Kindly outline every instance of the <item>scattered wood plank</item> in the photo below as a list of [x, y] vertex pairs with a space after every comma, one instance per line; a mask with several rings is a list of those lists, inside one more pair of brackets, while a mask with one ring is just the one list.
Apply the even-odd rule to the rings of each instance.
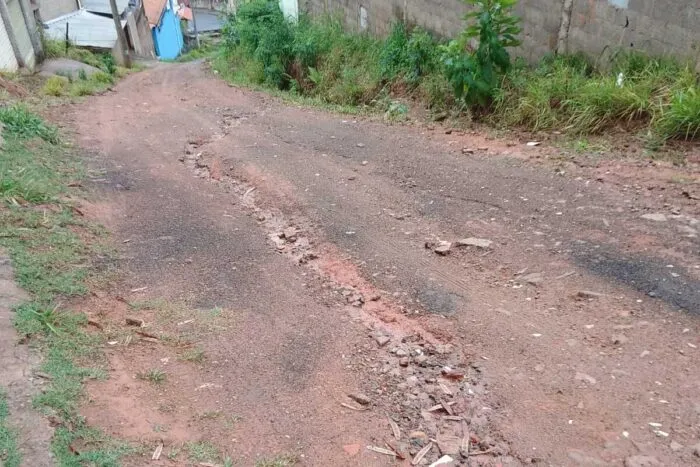
[[399, 427], [397, 423], [393, 421], [390, 417], [387, 417], [394, 437], [396, 440], [400, 440], [401, 436], [400, 428]]
[[164, 445], [162, 444], [164, 443], [160, 443], [156, 448], [153, 453], [152, 456], [152, 460], [159, 460], [163, 450]]
[[346, 408], [356, 411], [366, 411], [370, 409], [363, 407], [355, 407], [349, 404], [342, 402], [341, 401], [340, 405]]
[[396, 453], [392, 450], [387, 449], [375, 446], [367, 446], [367, 449], [371, 451], [390, 456], [395, 457], [396, 457]]
[[431, 440], [431, 442], [421, 449], [412, 460], [411, 463], [414, 466], [419, 464], [432, 448], [434, 443]]

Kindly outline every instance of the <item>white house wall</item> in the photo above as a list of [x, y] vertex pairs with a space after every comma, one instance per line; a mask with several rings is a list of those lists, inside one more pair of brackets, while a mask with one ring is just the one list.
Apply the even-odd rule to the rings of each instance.
[[0, 70], [7, 71], [16, 71], [18, 68], [18, 64], [7, 32], [4, 23], [0, 20]]

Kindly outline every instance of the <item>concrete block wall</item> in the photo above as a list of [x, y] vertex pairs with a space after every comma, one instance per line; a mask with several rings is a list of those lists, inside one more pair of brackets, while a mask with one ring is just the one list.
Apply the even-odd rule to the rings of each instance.
[[[571, 24], [568, 33], [568, 45], [571, 52], [581, 51], [596, 59], [617, 50], [639, 50], [655, 55], [671, 55], [700, 62], [700, 0], [574, 0]], [[350, 30], [360, 31], [360, 7], [367, 11], [367, 31], [380, 36], [387, 35], [393, 22], [406, 20], [409, 24], [419, 25], [439, 36], [449, 38], [456, 36], [464, 27], [462, 19], [468, 8], [461, 0], [298, 0], [301, 10], [313, 15], [330, 14], [341, 16]], [[515, 53], [532, 61], [556, 50], [558, 36], [562, 20], [563, 0], [520, 0], [516, 10], [523, 22], [522, 45]]]

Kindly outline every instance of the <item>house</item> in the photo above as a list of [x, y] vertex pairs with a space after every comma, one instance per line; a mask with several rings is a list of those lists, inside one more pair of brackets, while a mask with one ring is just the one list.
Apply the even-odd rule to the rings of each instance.
[[151, 28], [156, 55], [162, 59], [174, 59], [179, 56], [184, 46], [184, 40], [179, 18], [177, 14], [177, 10], [180, 6], [173, 0], [144, 0], [145, 13]]
[[[110, 0], [83, 0], [81, 3], [83, 7], [43, 22], [45, 35], [49, 38], [62, 41], [68, 40], [73, 46], [116, 51], [118, 38], [111, 12]], [[154, 52], [150, 29], [142, 4], [131, 6], [129, 0], [117, 0], [117, 6], [120, 16], [120, 25], [125, 29], [129, 50], [136, 55], [143, 57], [154, 57]], [[114, 53], [116, 58], [120, 57], [121, 53]], [[40, 17], [45, 14], [40, 8]]]
[[77, 0], [34, 0], [36, 7], [36, 20], [42, 23], [68, 14], [80, 9], [80, 2]]
[[31, 6], [28, 0], [0, 0], [0, 70], [7, 71], [16, 71], [21, 68], [33, 69], [42, 53], [40, 37]]

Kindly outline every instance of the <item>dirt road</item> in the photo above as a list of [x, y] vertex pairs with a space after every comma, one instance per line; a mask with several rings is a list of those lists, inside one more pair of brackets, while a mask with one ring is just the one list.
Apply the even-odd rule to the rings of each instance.
[[[409, 465], [369, 446], [398, 451], [409, 459], [436, 440], [422, 462], [427, 465], [446, 453], [465, 465], [688, 465], [700, 459], [692, 452], [700, 437], [700, 369], [698, 365], [700, 289], [698, 174], [688, 170], [677, 184], [639, 178], [619, 164], [600, 163], [588, 168], [561, 163], [524, 161], [540, 149], [415, 126], [394, 126], [286, 105], [262, 94], [231, 88], [195, 63], [163, 66], [128, 77], [111, 93], [90, 99], [71, 110], [79, 143], [96, 154], [94, 164], [106, 167], [106, 176], [96, 177], [104, 195], [93, 211], [114, 233], [123, 255], [123, 281], [109, 294], [92, 300], [89, 310], [116, 323], [136, 308], [132, 302], [148, 298], [183, 304], [170, 331], [207, 319], [217, 322], [190, 335], [206, 357], [196, 364], [177, 358], [181, 349], [148, 340], [108, 348], [113, 371], [110, 381], [91, 384], [87, 420], [121, 436], [155, 447], [161, 441], [176, 460], [181, 443], [210, 441], [242, 466], [281, 454], [296, 455], [301, 465]], [[168, 374], [163, 384], [154, 385], [133, 377], [155, 367]], [[144, 320], [158, 326], [157, 307], [143, 306]], [[159, 462], [136, 458], [133, 465], [175, 465], [164, 455]]]

